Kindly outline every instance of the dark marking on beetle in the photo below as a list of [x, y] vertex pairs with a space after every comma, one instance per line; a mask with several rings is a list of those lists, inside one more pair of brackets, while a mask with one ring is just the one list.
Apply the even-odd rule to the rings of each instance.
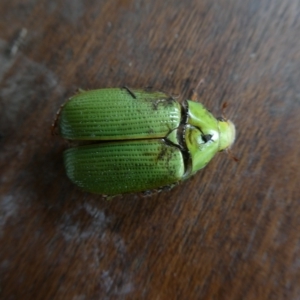
[[155, 112], [158, 108], [158, 102], [159, 104], [158, 100], [156, 100], [152, 102], [152, 108]]
[[160, 104], [162, 103], [166, 100], [164, 99], [157, 99], [159, 100], [155, 100], [152, 102], [152, 106], [153, 110], [156, 110], [154, 111], [158, 110], [159, 103]]
[[152, 100], [152, 109], [156, 111], [157, 110], [159, 105], [161, 104], [164, 107], [172, 106], [176, 100], [174, 98], [170, 97], [163, 99]]
[[202, 138], [205, 143], [210, 142], [208, 141], [212, 140], [212, 135], [210, 134], [205, 134], [207, 135], [202, 135]]
[[158, 162], [159, 160], [163, 160], [164, 159], [166, 155], [168, 150], [166, 146], [164, 145], [162, 145], [161, 151], [159, 153], [157, 157]]
[[154, 129], [153, 128], [149, 128], [148, 132], [146, 132], [150, 135], [152, 135], [154, 133]]
[[130, 90], [127, 86], [123, 86], [122, 89], [125, 89], [134, 99], [138, 99], [137, 98], [133, 91]]
[[158, 161], [162, 161], [164, 164], [167, 170], [168, 170], [169, 176], [174, 177], [175, 177], [176, 170], [175, 170], [173, 165], [170, 165], [170, 163], [172, 159], [178, 150], [179, 150], [177, 145], [173, 145], [171, 142], [168, 146], [168, 142], [166, 140], [165, 142], [162, 146], [160, 153], [158, 155]]
[[168, 105], [173, 105], [175, 101], [176, 103], [176, 100], [171, 96], [168, 98], [167, 98], [165, 103]]

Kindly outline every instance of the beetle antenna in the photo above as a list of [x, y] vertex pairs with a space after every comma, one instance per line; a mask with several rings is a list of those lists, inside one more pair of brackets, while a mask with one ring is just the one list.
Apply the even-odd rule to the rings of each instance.
[[192, 91], [192, 95], [191, 100], [193, 101], [197, 101], [198, 96], [198, 92], [197, 91], [200, 86], [201, 85], [205, 83], [205, 79], [203, 78], [201, 79], [200, 80], [197, 85], [196, 88], [195, 87]]
[[225, 122], [226, 121], [228, 120], [225, 115], [225, 111], [228, 106], [228, 103], [226, 102], [225, 101], [222, 105], [221, 111], [222, 113], [222, 118]]
[[231, 149], [227, 148], [226, 151], [230, 158], [234, 160], [236, 162], [240, 161], [239, 160], [232, 152]]

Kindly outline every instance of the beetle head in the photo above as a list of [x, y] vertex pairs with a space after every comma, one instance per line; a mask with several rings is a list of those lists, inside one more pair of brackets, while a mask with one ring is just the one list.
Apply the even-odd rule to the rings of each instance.
[[234, 124], [229, 120], [218, 120], [219, 134], [219, 151], [226, 150], [224, 149], [228, 149], [231, 147], [235, 140], [236, 132]]

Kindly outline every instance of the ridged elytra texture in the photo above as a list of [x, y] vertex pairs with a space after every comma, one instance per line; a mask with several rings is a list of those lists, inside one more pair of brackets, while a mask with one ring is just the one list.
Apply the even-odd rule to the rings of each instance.
[[71, 98], [62, 108], [59, 123], [60, 132], [63, 137], [72, 140], [99, 141], [95, 144], [68, 149], [64, 154], [65, 165], [68, 176], [73, 182], [86, 191], [110, 195], [155, 189], [178, 182], [182, 177], [185, 171], [184, 163], [181, 151], [177, 147], [168, 145], [164, 139], [171, 132], [179, 126], [181, 119], [181, 105], [167, 94], [160, 92], [150, 92], [142, 90], [129, 90], [125, 88], [112, 88], [87, 91], [81, 92]]
[[76, 184], [83, 189], [91, 192], [112, 195], [129, 192], [149, 190], [165, 186], [179, 181], [182, 177], [184, 173], [184, 164], [181, 152], [178, 148], [172, 146], [166, 145], [164, 141], [159, 139], [152, 139], [152, 140], [124, 141], [77, 147], [66, 150], [64, 154], [65, 165], [69, 178]]
[[132, 90], [132, 93], [124, 88], [114, 88], [112, 89], [103, 89], [81, 92], [71, 98], [64, 106], [61, 112], [60, 121], [60, 132], [63, 137], [72, 140], [117, 140], [149, 138], [163, 138], [173, 129], [177, 128], [181, 119], [181, 105], [164, 93], [160, 92], [149, 92], [142, 90]]

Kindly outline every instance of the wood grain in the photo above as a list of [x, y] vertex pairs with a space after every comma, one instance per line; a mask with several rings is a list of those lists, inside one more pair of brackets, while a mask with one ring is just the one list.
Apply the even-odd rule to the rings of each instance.
[[[298, 0], [203, 0], [143, 1], [139, 0], [99, 1], [68, 0], [62, 1], [0, 0], [0, 43], [0, 299], [285, 299], [300, 299], [300, 194], [298, 189], [300, 182], [300, 38], [300, 5]], [[238, 135], [232, 152], [240, 158], [237, 164], [224, 153], [219, 154], [202, 172], [170, 191], [144, 198], [139, 195], [124, 195], [107, 202], [100, 196], [82, 192], [69, 182], [62, 163], [62, 152], [67, 146], [66, 142], [49, 134], [58, 107], [79, 88], [87, 89], [118, 86], [143, 87], [149, 86], [187, 98], [202, 78], [204, 83], [198, 89], [200, 101], [217, 115], [221, 113], [222, 103], [228, 102], [227, 116], [236, 124]], [[29, 31], [17, 54], [9, 55], [9, 49], [15, 44], [22, 27]]]

